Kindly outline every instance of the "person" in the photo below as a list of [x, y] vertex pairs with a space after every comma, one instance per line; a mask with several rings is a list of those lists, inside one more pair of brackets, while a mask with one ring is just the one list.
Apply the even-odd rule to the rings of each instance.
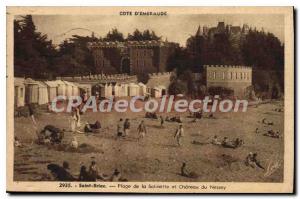
[[77, 117], [75, 111], [72, 111], [71, 115], [71, 119], [70, 124], [72, 133], [73, 132], [75, 132], [77, 124]]
[[225, 136], [221, 144], [221, 145], [226, 148], [234, 148], [235, 150], [236, 146], [231, 143], [230, 142], [228, 138], [226, 137]]
[[82, 94], [82, 98], [81, 96], [83, 104], [85, 104], [86, 103], [88, 99], [87, 93], [85, 90]]
[[68, 172], [69, 168], [69, 163], [65, 161], [64, 162], [62, 167], [56, 164], [49, 164], [47, 165], [47, 169], [50, 170], [51, 174], [54, 176], [55, 180], [60, 181], [75, 181], [76, 179]]
[[273, 125], [273, 122], [269, 121], [265, 118], [263, 118], [262, 123], [268, 125]]
[[215, 145], [221, 145], [221, 143], [222, 142], [218, 141], [218, 137], [215, 135], [212, 140], [211, 143]]
[[177, 116], [176, 118], [176, 122], [181, 123], [182, 123], [182, 120], [180, 116]]
[[144, 138], [146, 133], [147, 133], [146, 130], [146, 128], [143, 120], [142, 120], [137, 129], [138, 130], [139, 138]]
[[37, 126], [36, 120], [35, 119], [34, 112], [33, 108], [31, 104], [28, 104], [29, 116], [30, 116], [32, 121], [35, 127], [36, 126]]
[[245, 162], [246, 166], [251, 166], [253, 168], [258, 167], [264, 170], [266, 169], [260, 164], [260, 163], [257, 159], [257, 153], [253, 153], [251, 152], [247, 155], [246, 160]]
[[272, 130], [268, 130], [268, 132], [263, 134], [264, 136], [268, 136], [274, 138], [279, 138], [280, 136], [280, 135], [279, 131], [276, 132], [271, 129]]
[[77, 107], [75, 108], [76, 120], [77, 118], [76, 123], [76, 127], [80, 127], [81, 125], [80, 119], [81, 115], [80, 117], [80, 111], [79, 107]]
[[228, 145], [228, 141], [229, 142], [227, 137], [224, 137], [221, 143], [224, 147], [225, 146]]
[[52, 125], [46, 125], [42, 131], [39, 133], [41, 134], [43, 138], [49, 138], [52, 144], [55, 143], [60, 144], [64, 136], [65, 129], [61, 130]]
[[162, 128], [164, 124], [164, 119], [161, 115], [160, 118], [160, 124]]
[[101, 123], [97, 120], [94, 124], [90, 124], [90, 126], [91, 128], [97, 130], [95, 129], [100, 129], [101, 127]]
[[244, 143], [242, 139], [236, 138], [236, 140], [234, 142], [234, 146], [235, 148], [240, 147], [244, 144], [242, 143]]
[[124, 136], [128, 136], [130, 131], [130, 122], [128, 118], [127, 117], [124, 123]]
[[87, 171], [85, 166], [83, 165], [82, 167], [81, 165], [80, 172], [78, 179], [80, 181], [93, 181], [93, 179], [92, 179]]
[[181, 167], [181, 175], [186, 177], [193, 178], [198, 178], [199, 176], [197, 173], [193, 172], [189, 172], [186, 167], [186, 163], [184, 161]]
[[117, 136], [120, 137], [121, 137], [123, 133], [122, 132], [123, 119], [121, 117], [119, 121], [117, 124]]
[[198, 118], [201, 119], [203, 115], [203, 110], [201, 109], [198, 113]]
[[184, 132], [183, 127], [182, 125], [179, 125], [178, 129], [176, 131], [174, 138], [176, 139], [178, 146], [181, 146], [182, 144], [182, 140], [184, 136]]
[[110, 179], [110, 181], [115, 182], [116, 182], [120, 181], [121, 177], [121, 174], [119, 170], [117, 169], [115, 169], [113, 174], [112, 175]]
[[209, 117], [211, 119], [215, 119], [215, 117], [213, 113], [214, 112], [210, 112]]
[[255, 133], [258, 134], [259, 134], [259, 130], [260, 129], [256, 128]]
[[18, 137], [16, 135], [14, 138], [14, 146], [17, 147], [22, 147], [22, 145]]
[[74, 136], [70, 144], [71, 146], [71, 148], [76, 149], [77, 149], [79, 145], [76, 137]]
[[95, 161], [92, 161], [90, 166], [89, 169], [89, 176], [90, 176], [92, 181], [96, 181], [98, 179], [99, 175], [97, 166]]
[[170, 120], [169, 116], [166, 116], [165, 121], [171, 122], [170, 121]]
[[93, 131], [89, 123], [90, 122], [86, 122], [84, 129], [85, 134], [86, 133], [90, 133], [93, 132]]
[[186, 168], [186, 164], [184, 161], [181, 167], [181, 175], [184, 176], [188, 176], [188, 172]]

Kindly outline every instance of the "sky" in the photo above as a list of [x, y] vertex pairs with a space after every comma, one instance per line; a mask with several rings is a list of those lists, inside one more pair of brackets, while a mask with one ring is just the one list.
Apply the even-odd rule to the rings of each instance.
[[190, 14], [184, 15], [182, 14], [174, 15], [160, 16], [130, 16], [108, 15], [33, 15], [34, 22], [38, 31], [48, 35], [48, 38], [52, 40], [54, 44], [58, 44], [67, 38], [75, 34], [82, 35], [82, 36], [91, 35], [91, 31], [95, 32], [95, 36], [100, 37], [98, 36], [104, 37], [111, 28], [116, 28], [126, 36], [128, 33], [132, 33], [135, 29], [143, 30], [148, 29], [153, 30], [158, 36], [162, 36], [163, 40], [167, 39], [169, 41], [176, 42], [183, 46], [185, 46], [187, 38], [191, 35], [195, 35], [199, 25], [201, 26], [216, 27], [219, 21], [223, 21], [227, 24], [235, 26], [242, 26], [243, 24], [247, 24], [252, 28], [256, 27], [259, 31], [263, 28], [265, 32], [271, 32], [283, 42], [284, 40], [284, 16], [277, 14], [196, 14]]

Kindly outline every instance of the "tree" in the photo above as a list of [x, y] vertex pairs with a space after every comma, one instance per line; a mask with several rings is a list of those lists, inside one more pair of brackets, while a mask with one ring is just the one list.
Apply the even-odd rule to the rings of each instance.
[[14, 20], [14, 70], [15, 76], [23, 76], [37, 78], [48, 78], [51, 76], [49, 68], [53, 61], [53, 57], [55, 54], [55, 50], [52, 44], [52, 41], [47, 39], [47, 36], [37, 32], [31, 15], [25, 15], [27, 16], [22, 16], [20, 20]]
[[104, 41], [117, 41], [121, 42], [125, 41], [125, 40], [122, 33], [120, 32], [115, 28], [113, 29], [107, 33], [106, 37], [103, 38]]
[[283, 92], [284, 86], [284, 46], [277, 37], [270, 33], [266, 33], [262, 31], [250, 30], [248, 35], [247, 35], [241, 46], [241, 50], [243, 59], [245, 65], [253, 66], [253, 80], [256, 91], [263, 92], [268, 92], [270, 97], [272, 92], [273, 87], [278, 87], [277, 90]]
[[183, 73], [183, 72], [187, 70], [192, 69], [193, 66], [192, 61], [190, 58], [190, 56], [189, 52], [185, 49], [181, 47], [176, 47], [173, 53], [174, 54], [171, 54], [167, 61], [167, 70], [170, 71], [176, 70], [178, 77], [180, 77]]
[[156, 40], [156, 41], [161, 39], [161, 37], [157, 36], [154, 31], [149, 32], [151, 31], [149, 30], [145, 30], [142, 32], [137, 29], [132, 33], [134, 34], [128, 34], [127, 39], [129, 41], [145, 41]]
[[94, 60], [92, 53], [88, 48], [88, 42], [95, 42], [101, 40], [93, 36], [85, 36], [73, 35], [71, 39], [65, 40], [59, 45], [59, 49], [56, 57], [55, 58], [55, 62], [53, 70], [56, 71], [56, 75], [62, 76], [63, 75], [70, 75], [70, 76], [86, 74], [95, 73]]

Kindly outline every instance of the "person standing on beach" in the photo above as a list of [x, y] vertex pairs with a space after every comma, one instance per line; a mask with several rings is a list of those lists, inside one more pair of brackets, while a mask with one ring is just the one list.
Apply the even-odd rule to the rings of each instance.
[[121, 137], [122, 135], [122, 130], [123, 120], [121, 117], [119, 121], [117, 124], [117, 137]]
[[124, 137], [129, 135], [130, 129], [130, 122], [128, 118], [127, 117], [124, 123], [124, 136], [123, 134]]
[[139, 139], [140, 138], [144, 138], [146, 133], [148, 133], [146, 131], [146, 127], [143, 120], [142, 120], [138, 127], [137, 131], [138, 130]]
[[183, 125], [179, 125], [178, 129], [176, 131], [174, 138], [175, 138], [178, 145], [178, 146], [182, 146], [183, 139], [184, 135]]

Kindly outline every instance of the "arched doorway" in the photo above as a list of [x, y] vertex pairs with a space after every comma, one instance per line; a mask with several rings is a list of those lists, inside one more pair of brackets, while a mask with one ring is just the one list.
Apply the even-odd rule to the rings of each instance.
[[131, 70], [130, 72], [130, 60], [127, 56], [125, 59], [124, 57], [121, 61], [121, 73], [125, 73], [130, 74]]

